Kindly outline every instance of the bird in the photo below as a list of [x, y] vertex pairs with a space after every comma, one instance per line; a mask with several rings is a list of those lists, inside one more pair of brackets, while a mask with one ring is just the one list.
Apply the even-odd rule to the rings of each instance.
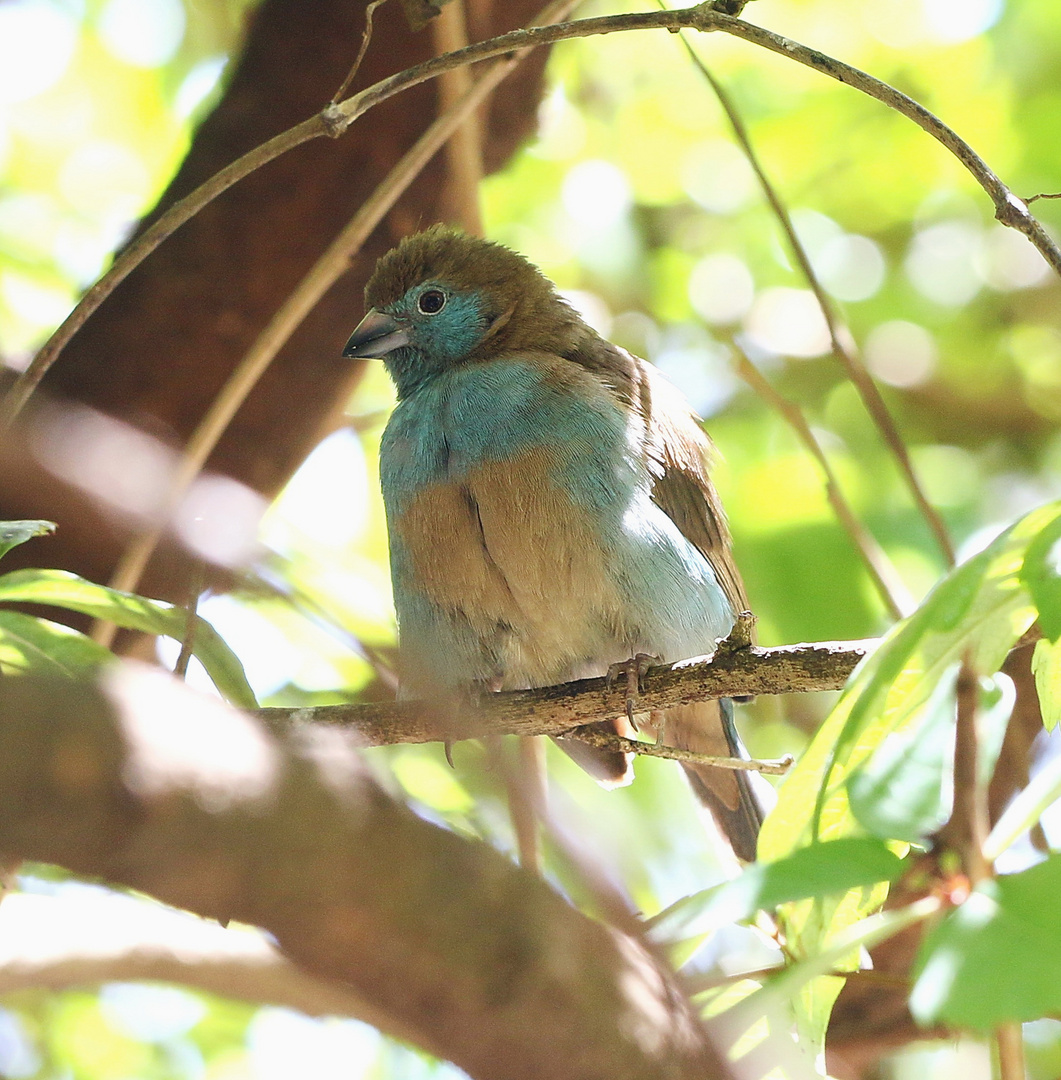
[[[395, 387], [397, 402], [382, 437], [379, 461], [398, 629], [400, 696], [425, 700], [464, 692], [541, 687], [710, 653], [748, 606], [724, 512], [708, 472], [714, 447], [685, 398], [654, 366], [608, 341], [591, 328], [534, 264], [510, 248], [443, 224], [406, 237], [379, 260], [365, 288], [366, 313], [341, 352], [345, 358], [382, 358]], [[750, 772], [682, 763], [692, 787], [741, 861], [754, 861], [764, 806]], [[732, 701], [721, 699], [684, 705], [639, 719], [667, 745], [716, 756], [747, 756], [735, 730]], [[604, 786], [620, 786], [632, 780], [632, 755], [563, 740], [564, 749]], [[632, 736], [634, 715], [607, 728]]]

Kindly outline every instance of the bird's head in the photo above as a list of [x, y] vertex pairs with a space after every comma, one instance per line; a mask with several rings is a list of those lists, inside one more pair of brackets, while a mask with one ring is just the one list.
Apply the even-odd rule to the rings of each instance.
[[342, 351], [345, 357], [382, 357], [402, 399], [439, 373], [458, 365], [483, 362], [502, 355], [532, 351], [565, 354], [589, 329], [556, 291], [551, 282], [524, 257], [498, 244], [472, 237], [447, 226], [437, 226], [407, 238], [380, 259], [365, 289], [368, 312]]

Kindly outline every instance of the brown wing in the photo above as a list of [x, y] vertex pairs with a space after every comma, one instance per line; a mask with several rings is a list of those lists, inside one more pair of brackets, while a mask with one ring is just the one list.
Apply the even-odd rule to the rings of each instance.
[[[680, 393], [643, 361], [637, 361], [639, 404], [644, 419], [649, 463], [656, 478], [651, 497], [709, 562], [735, 613], [748, 609], [748, 603], [741, 576], [732, 558], [731, 539], [723, 508], [708, 474], [713, 447]], [[752, 861], [756, 858], [757, 838], [764, 814], [750, 773], [685, 763], [683, 767], [697, 796], [710, 812], [740, 860]], [[699, 702], [653, 715], [662, 742], [709, 755], [747, 756], [734, 726], [731, 700]]]
[[709, 463], [714, 453], [713, 446], [682, 394], [648, 363], [588, 331], [564, 356], [585, 368], [601, 380], [642, 424], [642, 442], [655, 481], [651, 497], [709, 562], [736, 613], [747, 609], [747, 599], [742, 581], [731, 555], [731, 540], [725, 515], [709, 475]]
[[671, 519], [683, 534], [708, 560], [735, 613], [748, 609], [748, 602], [743, 583], [732, 556], [730, 533], [723, 508], [709, 476], [709, 463], [715, 449], [681, 394], [645, 362], [638, 360], [638, 402], [645, 421], [650, 465], [655, 477], [652, 499]]

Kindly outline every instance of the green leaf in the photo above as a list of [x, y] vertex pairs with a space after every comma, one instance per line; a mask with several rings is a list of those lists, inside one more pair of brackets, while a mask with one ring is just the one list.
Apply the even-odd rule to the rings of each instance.
[[[1015, 641], [1035, 619], [1036, 611], [1019, 576], [1029, 545], [1061, 519], [1061, 503], [1053, 503], [1029, 513], [979, 553], [949, 573], [911, 616], [898, 623], [855, 671], [836, 706], [781, 787], [778, 802], [764, 824], [759, 843], [760, 858], [775, 861], [814, 841], [849, 836], [862, 828], [850, 804], [853, 779], [870, 765], [879, 749], [898, 732], [909, 732], [912, 747], [922, 738], [940, 737], [928, 722], [938, 709], [934, 694], [949, 672], [966, 657], [978, 673], [995, 673]], [[865, 918], [887, 895], [883, 885], [872, 891], [851, 891], [843, 897], [802, 901], [779, 910], [778, 918], [794, 955], [805, 959], [821, 955], [826, 943], [841, 941], [846, 930]], [[860, 789], [861, 808], [873, 824], [884, 827], [884, 792], [918, 787], [913, 777], [903, 777], [903, 762], [884, 762], [881, 772], [891, 774], [885, 788]], [[829, 995], [824, 993], [813, 1006], [810, 1022], [818, 1030]], [[909, 769], [925, 773], [927, 762], [910, 758]], [[893, 808], [895, 823], [902, 824]]]
[[1051, 642], [1056, 642], [1061, 635], [1061, 536], [1061, 521], [1055, 521], [1052, 525], [1044, 529], [1029, 546], [1020, 571], [1020, 580], [1028, 590], [1039, 612], [1039, 623], [1044, 633]]
[[869, 838], [846, 838], [835, 841], [813, 844], [771, 864], [760, 862], [747, 867], [739, 877], [710, 889], [685, 897], [658, 914], [648, 922], [653, 937], [662, 940], [707, 933], [724, 924], [750, 919], [759, 910], [771, 910], [785, 902], [825, 896], [896, 879], [902, 871], [903, 861], [880, 840]]
[[[847, 785], [851, 808], [859, 823], [876, 836], [918, 843], [938, 830], [950, 816], [953, 799], [953, 773], [955, 710], [954, 690], [958, 669], [955, 665], [940, 681], [926, 705], [925, 717], [918, 727], [908, 726], [893, 733]], [[1017, 694], [1011, 679], [1000, 673], [993, 679], [981, 679], [981, 706], [976, 715], [978, 742], [978, 767], [981, 783], [990, 782]]]
[[904, 728], [917, 729], [931, 715], [934, 691], [949, 669], [968, 656], [979, 673], [994, 673], [1011, 647], [1037, 615], [1019, 576], [1026, 552], [1037, 537], [1061, 522], [1061, 503], [1051, 503], [1026, 515], [981, 552], [949, 573], [911, 616], [897, 624], [854, 673], [835, 708], [780, 789], [777, 806], [763, 825], [759, 850], [762, 858], [777, 859], [817, 837], [827, 840], [852, 833], [857, 825], [849, 804], [848, 783], [871, 759], [885, 739]]
[[1055, 728], [1061, 715], [1061, 643], [1053, 643], [1044, 639], [1036, 643], [1032, 661], [1032, 666], [1044, 727], [1049, 731]]
[[83, 677], [115, 659], [112, 653], [86, 636], [68, 627], [16, 611], [0, 610], [0, 675], [23, 674], [59, 675], [69, 677]]
[[43, 520], [18, 520], [14, 521], [0, 521], [0, 558], [15, 547], [31, 539], [53, 532], [57, 525], [53, 522]]
[[953, 800], [953, 766], [955, 707], [953, 695], [958, 668], [953, 665], [940, 681], [925, 708], [923, 720], [918, 727], [908, 726], [893, 733], [878, 749], [863, 769], [855, 773], [848, 786], [851, 811], [862, 826], [875, 836], [917, 842], [934, 832], [947, 820]]
[[[65, 571], [53, 570], [19, 570], [0, 577], [0, 602], [34, 603], [58, 606], [150, 634], [167, 636], [180, 640], [185, 636], [187, 611], [171, 604], [126, 593], [93, 583]], [[196, 616], [193, 646], [193, 653], [202, 663], [220, 693], [230, 702], [238, 707], [255, 708], [257, 703], [238, 658], [208, 622]]]
[[1061, 1010], [1061, 921], [1057, 917], [1057, 899], [1061, 892], [1061, 856], [1055, 854], [1042, 863], [1020, 873], [983, 882], [960, 907], [924, 937], [916, 967], [916, 978], [909, 1005], [919, 1024], [942, 1022], [986, 1032], [1007, 1021], [1029, 1021]]
[[759, 990], [747, 996], [725, 1015], [730, 1032], [742, 1032], [766, 1017], [777, 1017], [790, 1013], [796, 1023], [801, 1039], [809, 1040], [813, 1058], [823, 1051], [826, 1026], [833, 1004], [843, 986], [843, 978], [833, 973], [853, 968], [851, 957], [857, 958], [862, 948], [870, 949], [912, 925], [929, 918], [939, 910], [940, 901], [931, 895], [901, 909], [880, 912], [846, 926], [822, 944], [820, 950], [783, 969]]

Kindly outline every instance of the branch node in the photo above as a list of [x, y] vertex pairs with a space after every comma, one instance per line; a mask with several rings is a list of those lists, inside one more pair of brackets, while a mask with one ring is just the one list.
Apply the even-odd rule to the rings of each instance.
[[323, 108], [319, 114], [326, 136], [333, 138], [338, 138], [344, 134], [352, 121], [335, 102], [330, 102]]
[[743, 611], [738, 613], [736, 621], [728, 636], [718, 642], [714, 656], [718, 658], [729, 655], [749, 648], [753, 645], [752, 634], [758, 618], [751, 611]]
[[1013, 193], [1007, 191], [1004, 199], [996, 204], [995, 218], [1004, 225], [1021, 230], [1028, 222], [1030, 215], [1026, 202], [1021, 199]]

